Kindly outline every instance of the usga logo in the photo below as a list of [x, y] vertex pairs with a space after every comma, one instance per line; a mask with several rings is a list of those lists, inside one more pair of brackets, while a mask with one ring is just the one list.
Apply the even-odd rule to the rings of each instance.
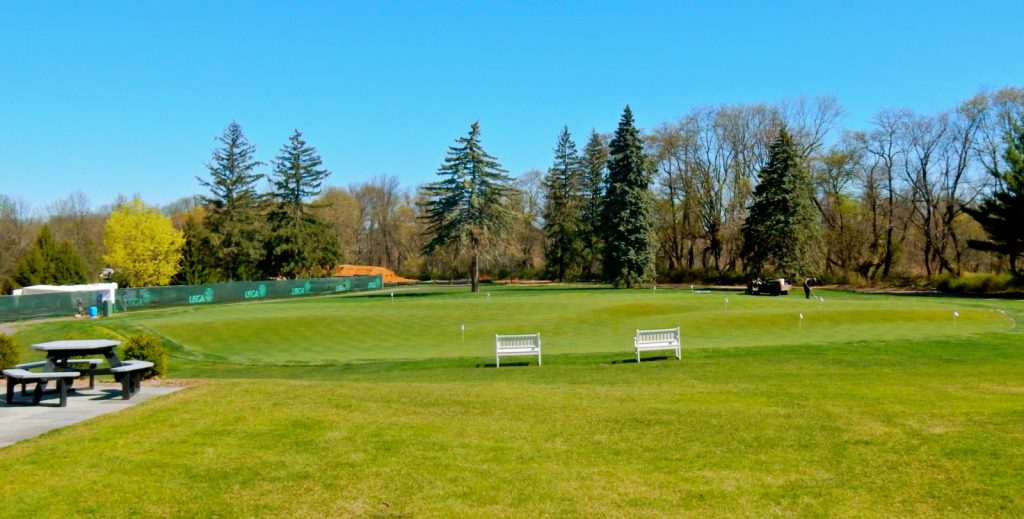
[[291, 291], [291, 295], [301, 295], [308, 294], [310, 291], [312, 286], [310, 282], [305, 282], [302, 287], [294, 287]]
[[260, 284], [257, 289], [253, 290], [246, 290], [244, 293], [244, 299], [262, 298], [266, 296], [266, 288], [265, 284]]
[[206, 288], [202, 294], [195, 294], [188, 296], [188, 304], [195, 304], [208, 303], [212, 302], [214, 295], [212, 288]]

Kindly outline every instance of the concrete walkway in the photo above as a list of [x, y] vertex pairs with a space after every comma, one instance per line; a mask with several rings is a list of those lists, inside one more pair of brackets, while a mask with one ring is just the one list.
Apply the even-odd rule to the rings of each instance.
[[[59, 397], [56, 393], [44, 395], [40, 405], [36, 406], [31, 405], [31, 391], [34, 385], [28, 385], [30, 394], [22, 397], [19, 386], [15, 392], [15, 404], [7, 405], [5, 396], [0, 396], [0, 449], [19, 441], [37, 436], [51, 430], [57, 429], [138, 404], [152, 398], [175, 392], [183, 388], [176, 386], [148, 386], [143, 382], [141, 391], [128, 400], [122, 400], [120, 385], [105, 385], [98, 382], [94, 390], [78, 388], [68, 395], [67, 407], [59, 408]], [[6, 381], [3, 381], [0, 395], [5, 395]], [[30, 405], [19, 405], [18, 402], [26, 403]], [[80, 385], [82, 381], [77, 381], [75, 385]]]

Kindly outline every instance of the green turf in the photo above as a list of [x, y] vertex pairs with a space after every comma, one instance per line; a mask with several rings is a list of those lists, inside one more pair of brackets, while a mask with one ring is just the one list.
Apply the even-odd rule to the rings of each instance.
[[[336, 362], [454, 357], [491, 357], [495, 333], [541, 333], [544, 354], [630, 352], [635, 328], [682, 327], [686, 349], [839, 343], [852, 341], [895, 342], [933, 337], [964, 336], [1009, 329], [1013, 320], [993, 309], [970, 306], [970, 302], [944, 299], [895, 297], [866, 297], [839, 292], [822, 292], [824, 303], [795, 296], [761, 297], [730, 293], [694, 294], [687, 290], [621, 290], [494, 287], [476, 295], [464, 290], [419, 290], [355, 297], [334, 297], [214, 306], [203, 306], [121, 315], [106, 322], [87, 321], [55, 323], [24, 336], [24, 342], [79, 332], [80, 327], [105, 326], [120, 334], [138, 328], [162, 336], [175, 346], [175, 357], [246, 364], [330, 364]], [[953, 311], [960, 313], [954, 324]]]
[[[161, 332], [180, 345], [171, 367], [181, 376], [211, 378], [202, 385], [0, 450], [0, 469], [6, 478], [1, 516], [323, 516], [446, 517], [454, 516], [653, 517], [871, 516], [876, 517], [1017, 517], [1024, 506], [1024, 337], [1011, 323], [1024, 317], [1022, 302], [827, 294], [821, 309], [801, 298], [755, 298], [732, 295], [726, 310], [723, 295], [681, 292], [517, 290], [494, 291], [489, 301], [460, 293], [395, 297], [353, 297], [143, 313], [100, 321], [43, 323], [18, 332], [22, 342], [68, 333], [126, 333], [140, 326]], [[308, 312], [351, 319], [398, 312], [421, 327], [373, 325], [376, 331], [337, 335], [342, 327], [306, 336], [337, 361], [291, 367], [288, 362], [318, 363], [311, 349], [289, 350], [279, 327]], [[490, 333], [527, 331], [529, 323], [545, 334], [545, 366], [490, 368]], [[630, 363], [630, 327], [682, 325], [688, 346], [683, 359]], [[351, 342], [378, 334], [380, 347], [396, 349], [395, 357], [423, 359], [398, 362], [351, 353]], [[466, 316], [489, 312], [479, 323], [513, 323], [509, 328], [467, 333], [466, 346], [449, 330]], [[227, 328], [223, 318], [247, 338], [227, 340], [223, 350], [188, 327]], [[420, 338], [431, 350], [422, 351], [395, 336]], [[551, 323], [574, 315], [579, 321], [559, 329]], [[56, 460], [73, 468], [66, 472], [49, 469]], [[794, 311], [806, 314], [802, 329], [796, 327]], [[249, 363], [261, 355], [277, 362]], [[262, 354], [246, 353], [246, 341]], [[961, 314], [954, 330], [951, 311]]]

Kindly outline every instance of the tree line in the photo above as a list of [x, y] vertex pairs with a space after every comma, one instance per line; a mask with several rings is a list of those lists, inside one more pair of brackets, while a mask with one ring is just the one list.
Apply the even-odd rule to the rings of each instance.
[[[193, 283], [323, 275], [340, 263], [380, 265], [410, 277], [443, 279], [468, 276], [475, 291], [482, 276], [608, 281], [620, 286], [640, 286], [659, 281], [735, 281], [750, 275], [814, 276], [849, 282], [899, 282], [908, 278], [980, 272], [1020, 272], [1022, 199], [1024, 188], [1024, 89], [1008, 88], [979, 94], [946, 111], [929, 115], [894, 109], [880, 110], [868, 129], [850, 130], [838, 126], [844, 110], [832, 96], [776, 103], [700, 107], [642, 133], [627, 106], [614, 133], [591, 131], [580, 149], [567, 126], [556, 133], [548, 171], [526, 171], [513, 178], [485, 148], [477, 122], [449, 148], [434, 181], [408, 190], [393, 176], [382, 175], [343, 187], [325, 184], [331, 174], [315, 148], [296, 130], [272, 160], [263, 163], [237, 123], [227, 125], [196, 183], [204, 192], [158, 209], [121, 196], [112, 205], [95, 208], [78, 192], [34, 215], [16, 198], [0, 194], [0, 280], [6, 289], [30, 283], [91, 281], [107, 266], [123, 284]], [[143, 237], [175, 252], [139, 259]], [[152, 262], [171, 263], [155, 277], [128, 276]]]

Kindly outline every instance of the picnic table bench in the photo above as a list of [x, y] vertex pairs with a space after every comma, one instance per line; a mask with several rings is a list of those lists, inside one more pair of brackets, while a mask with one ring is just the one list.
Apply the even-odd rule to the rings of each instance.
[[497, 367], [500, 367], [500, 361], [501, 357], [512, 356], [531, 356], [536, 355], [539, 367], [541, 364], [541, 342], [539, 333], [532, 334], [502, 335], [496, 334], [496, 361]]
[[[66, 364], [69, 366], [73, 365], [85, 368], [90, 381], [89, 385], [89, 389], [95, 389], [95, 375], [94, 370], [102, 363], [103, 359], [68, 359]], [[46, 360], [19, 364], [14, 367], [16, 368], [28, 370], [39, 368], [44, 368], [48, 365]], [[22, 394], [26, 394], [26, 382], [22, 382]]]
[[6, 396], [6, 402], [12, 405], [15, 385], [22, 384], [24, 392], [24, 383], [35, 383], [36, 385], [33, 395], [32, 405], [38, 405], [43, 394], [47, 382], [55, 379], [60, 397], [60, 407], [66, 407], [69, 381], [81, 375], [78, 371], [33, 372], [19, 368], [2, 370], [7, 381]]
[[122, 398], [127, 400], [140, 391], [142, 375], [144, 371], [154, 366], [154, 362], [139, 360], [126, 360], [119, 366], [110, 368], [110, 373], [114, 375], [116, 382], [122, 383]]
[[681, 350], [680, 327], [674, 328], [645, 330], [637, 329], [634, 339], [634, 346], [638, 364], [640, 361], [640, 353], [644, 351], [670, 350], [674, 351], [677, 360], [681, 360]]

